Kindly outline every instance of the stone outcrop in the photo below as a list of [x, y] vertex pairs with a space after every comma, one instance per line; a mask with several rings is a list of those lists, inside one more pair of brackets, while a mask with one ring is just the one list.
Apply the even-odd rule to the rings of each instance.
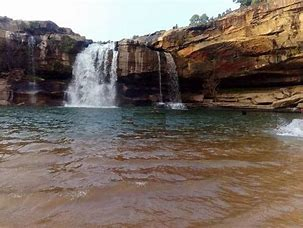
[[205, 99], [201, 105], [207, 107], [216, 107], [239, 108], [252, 109], [275, 110], [279, 110], [287, 108], [291, 111], [301, 110], [303, 102], [303, 86], [291, 86], [293, 87], [277, 88], [263, 88], [247, 89], [247, 88], [235, 90], [233, 89], [227, 89], [220, 91], [217, 95], [215, 99]]
[[10, 86], [10, 99], [1, 92], [0, 100], [7, 101], [0, 104], [31, 104], [30, 99], [26, 99], [30, 96], [30, 83], [34, 81], [37, 83], [38, 92], [37, 96], [38, 100], [37, 104], [41, 104], [61, 105], [63, 100], [63, 92], [72, 77], [72, 68], [76, 55], [91, 42], [83, 37], [74, 33], [71, 29], [58, 27], [55, 23], [48, 21], [19, 21], [4, 17], [0, 17], [0, 64], [1, 80], [6, 80], [6, 84]]

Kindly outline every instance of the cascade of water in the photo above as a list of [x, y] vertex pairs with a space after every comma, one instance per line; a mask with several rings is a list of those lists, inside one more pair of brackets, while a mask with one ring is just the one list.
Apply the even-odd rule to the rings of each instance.
[[169, 53], [165, 53], [166, 60], [167, 64], [167, 71], [169, 78], [168, 90], [169, 92], [169, 107], [173, 109], [184, 109], [186, 108], [184, 104], [182, 103], [181, 94], [179, 88], [179, 81], [178, 76], [177, 69], [173, 56]]
[[159, 83], [159, 93], [160, 97], [159, 101], [162, 105], [163, 104], [163, 100], [162, 85], [162, 79], [161, 64], [161, 56], [159, 51], [157, 51], [158, 63], [158, 67]]
[[29, 74], [32, 74], [30, 75], [35, 76], [36, 74], [35, 61], [34, 50], [36, 45], [36, 41], [34, 36], [29, 36], [28, 41], [28, 68]]
[[36, 95], [38, 92], [38, 90], [35, 75], [36, 75], [35, 58], [35, 52], [34, 54], [36, 44], [36, 40], [34, 36], [29, 36], [27, 41], [28, 49], [28, 74], [29, 74], [34, 77], [32, 82], [29, 82], [29, 87], [27, 93], [29, 94], [30, 98], [30, 102], [31, 104], [35, 104], [37, 103], [37, 99]]
[[115, 43], [99, 44], [93, 43], [77, 56], [76, 60], [73, 67], [73, 80], [69, 86], [67, 92], [67, 101], [65, 106], [74, 107], [114, 107], [116, 104], [116, 91], [117, 71], [118, 51], [115, 50]]
[[277, 129], [276, 131], [277, 135], [283, 136], [298, 137], [303, 137], [303, 120], [301, 119], [294, 119], [291, 123], [287, 125], [283, 125], [278, 128]]

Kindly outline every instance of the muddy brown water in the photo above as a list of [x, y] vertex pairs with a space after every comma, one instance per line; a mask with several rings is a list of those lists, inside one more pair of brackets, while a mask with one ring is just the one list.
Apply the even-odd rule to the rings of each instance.
[[158, 110], [150, 108], [90, 109], [55, 108], [0, 108], [0, 227], [203, 227], [303, 227], [303, 140], [300, 134], [300, 126], [294, 130], [296, 137], [278, 134], [277, 129], [293, 120], [303, 118], [297, 114], [249, 113], [245, 116], [236, 111], [216, 111], [200, 110], [180, 111]]

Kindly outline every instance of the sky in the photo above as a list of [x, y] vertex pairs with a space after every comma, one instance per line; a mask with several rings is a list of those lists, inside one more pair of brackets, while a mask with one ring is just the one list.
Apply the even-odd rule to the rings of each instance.
[[143, 35], [155, 32], [161, 30], [167, 30], [171, 28], [175, 25], [184, 26], [188, 25], [192, 15], [205, 13], [209, 16], [216, 16], [229, 8], [235, 9], [239, 6], [231, 0], [50, 0], [46, 1], [40, 0], [9, 0], [2, 4], [1, 3], [0, 16], [6, 16], [14, 19], [31, 20], [50, 20], [62, 27], [66, 27], [70, 28], [75, 32], [95, 41], [106, 41], [110, 40], [117, 41], [126, 38], [130, 38], [134, 35]]

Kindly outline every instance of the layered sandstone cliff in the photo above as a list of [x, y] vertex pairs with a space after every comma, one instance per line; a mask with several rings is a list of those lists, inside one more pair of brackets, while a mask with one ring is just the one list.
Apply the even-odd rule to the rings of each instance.
[[[297, 99], [294, 103], [287, 102], [283, 105], [275, 105], [282, 99], [292, 99], [292, 91], [283, 96], [274, 96], [277, 89], [293, 91], [293, 88], [281, 88], [302, 84], [303, 72], [303, 1], [299, 0], [270, 0], [266, 3], [256, 6], [238, 10], [222, 18], [203, 26], [182, 28], [164, 31], [138, 38], [132, 41], [140, 46], [145, 46], [153, 50], [172, 52], [177, 63], [183, 97], [184, 102], [197, 102], [203, 105], [212, 105], [236, 107], [269, 108], [294, 107], [302, 101]], [[257, 90], [254, 94], [245, 95], [246, 90], [252, 91]], [[263, 96], [272, 97], [265, 102], [261, 100]], [[201, 102], [201, 95], [207, 98], [205, 102]], [[294, 94], [301, 93], [297, 86]], [[232, 91], [238, 91], [230, 99]], [[264, 93], [258, 93], [261, 87]], [[147, 72], [142, 71], [142, 75]]]
[[61, 105], [64, 95], [64, 91], [72, 76], [72, 68], [76, 55], [91, 42], [79, 35], [74, 33], [71, 29], [58, 27], [55, 23], [48, 21], [25, 21], [15, 20], [5, 17], [0, 17], [0, 74], [2, 82], [0, 88], [0, 94], [4, 94], [1, 98], [1, 104], [31, 104], [30, 99], [32, 94], [31, 85], [34, 81], [37, 84], [35, 93], [37, 93], [35, 103], [39, 105], [47, 104], [54, 105]]
[[[167, 100], [167, 88], [170, 82], [168, 76], [167, 62], [165, 53], [169, 52], [173, 55], [176, 62], [183, 102], [203, 106], [212, 106], [267, 109], [294, 108], [303, 108], [303, 88], [302, 84], [303, 76], [303, 2], [299, 0], [268, 0], [267, 3], [235, 11], [224, 17], [202, 26], [181, 28], [158, 32], [130, 40], [123, 40], [117, 43], [118, 57], [118, 97], [120, 104], [133, 104], [137, 105], [150, 104], [160, 101], [160, 84], [164, 101]], [[0, 91], [0, 104], [31, 104], [30, 100], [31, 94], [27, 93], [31, 81], [36, 80], [40, 89], [36, 104], [58, 105], [62, 104], [64, 92], [72, 77], [72, 68], [76, 55], [91, 42], [74, 33], [69, 29], [59, 27], [52, 22], [33, 22], [15, 21], [5, 17], [0, 18], [0, 70], [1, 74]], [[30, 36], [35, 38], [34, 52], [34, 59], [35, 75], [32, 75], [32, 69], [28, 43]], [[160, 83], [159, 73], [163, 79]]]

